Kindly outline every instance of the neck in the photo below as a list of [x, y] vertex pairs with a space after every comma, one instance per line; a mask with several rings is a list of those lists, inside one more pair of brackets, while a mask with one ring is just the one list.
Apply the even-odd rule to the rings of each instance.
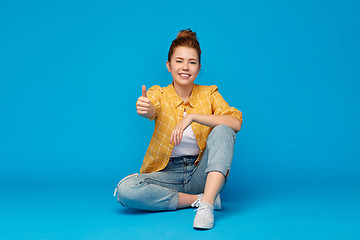
[[181, 99], [185, 102], [187, 102], [191, 95], [193, 88], [194, 84], [184, 86], [182, 85], [178, 85], [174, 82], [173, 84], [176, 92]]

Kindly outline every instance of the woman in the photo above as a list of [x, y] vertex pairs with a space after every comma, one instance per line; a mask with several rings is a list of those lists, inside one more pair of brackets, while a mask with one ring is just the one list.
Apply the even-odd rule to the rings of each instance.
[[189, 207], [197, 207], [197, 212], [194, 219], [193, 227], [201, 229], [213, 229], [214, 221], [213, 210], [221, 210], [220, 192], [228, 176], [232, 160], [236, 132], [240, 130], [242, 122], [242, 113], [227, 104], [219, 93], [216, 86], [205, 86], [193, 84], [201, 68], [200, 60], [201, 50], [195, 32], [188, 29], [179, 32], [176, 39], [171, 44], [166, 65], [173, 78], [173, 83], [166, 87], [154, 86], [147, 91], [145, 86], [142, 86], [142, 95], [138, 99], [136, 105], [137, 113], [141, 116], [155, 121], [155, 128], [139, 174], [131, 174], [120, 181], [115, 190], [118, 194], [118, 200], [122, 205], [133, 208], [152, 211], [172, 210]]

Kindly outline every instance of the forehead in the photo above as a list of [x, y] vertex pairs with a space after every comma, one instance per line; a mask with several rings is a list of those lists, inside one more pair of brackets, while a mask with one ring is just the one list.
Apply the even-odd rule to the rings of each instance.
[[196, 49], [187, 47], [180, 46], [180, 47], [175, 48], [175, 50], [173, 54], [173, 57], [176, 58], [190, 59], [194, 59], [198, 60], [198, 55]]

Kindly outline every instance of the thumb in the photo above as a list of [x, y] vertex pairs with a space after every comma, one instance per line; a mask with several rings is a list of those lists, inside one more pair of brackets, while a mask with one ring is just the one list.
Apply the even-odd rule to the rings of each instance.
[[147, 97], [146, 88], [146, 87], [144, 84], [142, 87], [142, 95], [143, 97]]

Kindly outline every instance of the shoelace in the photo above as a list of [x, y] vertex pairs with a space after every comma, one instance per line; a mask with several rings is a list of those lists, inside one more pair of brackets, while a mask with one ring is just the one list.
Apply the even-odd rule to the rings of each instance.
[[190, 205], [192, 206], [190, 207], [197, 207], [197, 209], [200, 205], [200, 202], [202, 202], [198, 199]]
[[199, 207], [193, 211], [196, 212], [198, 211], [199, 212], [203, 210], [207, 209], [207, 207], [201, 206], [202, 207]]
[[200, 203], [201, 202], [198, 198], [194, 203], [191, 204], [191, 207], [196, 207], [198, 208], [194, 210], [194, 212], [199, 211], [205, 210], [207, 207], [205, 206], [201, 206]]

